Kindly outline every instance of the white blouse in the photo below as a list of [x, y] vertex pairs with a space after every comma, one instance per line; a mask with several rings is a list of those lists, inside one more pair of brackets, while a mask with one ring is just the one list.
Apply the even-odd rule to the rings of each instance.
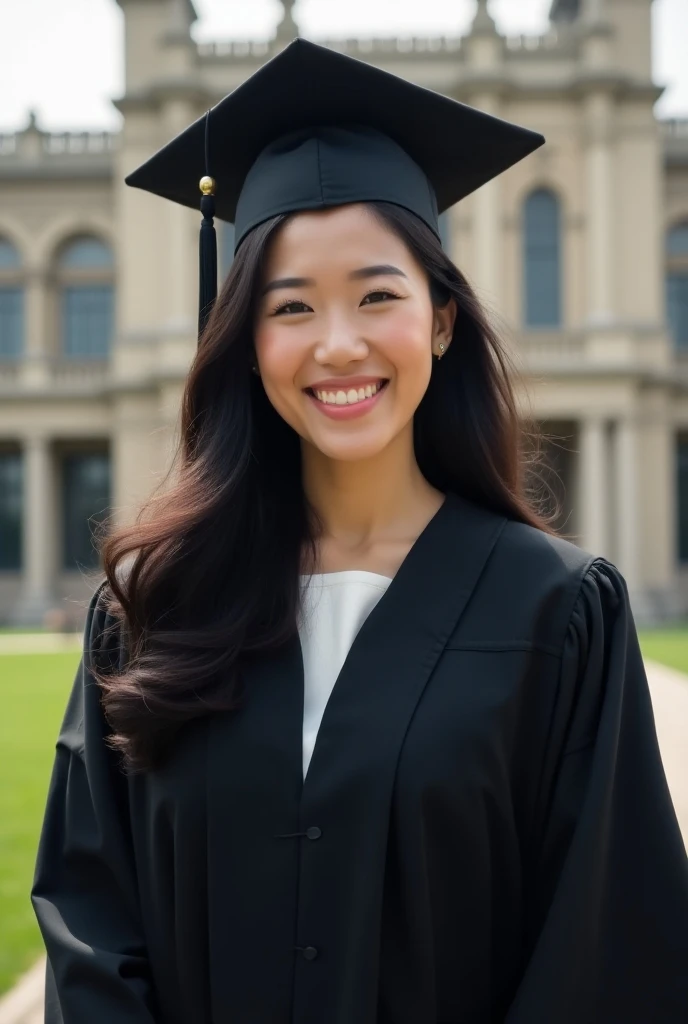
[[298, 624], [303, 656], [304, 676], [303, 771], [305, 778], [312, 755], [317, 735], [326, 705], [350, 648], [360, 628], [391, 582], [391, 578], [363, 570], [348, 570], [301, 577], [302, 606]]

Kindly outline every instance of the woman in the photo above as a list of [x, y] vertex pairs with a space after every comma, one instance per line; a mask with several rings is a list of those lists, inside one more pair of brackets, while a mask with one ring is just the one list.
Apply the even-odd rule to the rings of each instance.
[[[57, 1023], [241, 1024], [667, 1024], [687, 1019], [688, 886], [684, 851], [659, 756], [649, 696], [624, 581], [614, 566], [554, 536], [524, 496], [516, 410], [504, 360], [470, 287], [440, 248], [436, 213], [531, 151], [542, 138], [300, 40], [129, 178], [129, 182], [187, 204], [199, 165], [218, 170], [218, 211], [237, 226], [237, 258], [203, 333], [184, 395], [179, 479], [133, 527], [115, 533], [103, 547], [107, 579], [90, 602], [82, 659], [58, 744], [32, 897], [48, 950], [47, 1021]], [[213, 265], [203, 242], [206, 284]]]

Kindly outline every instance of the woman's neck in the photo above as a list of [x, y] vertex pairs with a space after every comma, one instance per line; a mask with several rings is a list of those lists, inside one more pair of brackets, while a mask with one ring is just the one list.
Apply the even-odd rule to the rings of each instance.
[[318, 540], [320, 567], [322, 571], [337, 571], [332, 566], [343, 568], [367, 568], [374, 564], [388, 568], [401, 561], [421, 531], [443, 502], [444, 495], [429, 484], [418, 467], [411, 443], [401, 444], [399, 439], [373, 459], [346, 462], [329, 459], [316, 449], [304, 444], [302, 453], [303, 483], [306, 497], [318, 514], [324, 530]]

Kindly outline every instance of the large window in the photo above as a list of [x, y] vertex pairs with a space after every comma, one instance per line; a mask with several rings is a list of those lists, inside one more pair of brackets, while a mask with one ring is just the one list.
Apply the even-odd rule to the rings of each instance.
[[108, 357], [112, 340], [114, 316], [113, 261], [111, 249], [99, 239], [88, 237], [79, 237], [63, 248], [59, 260], [59, 284], [60, 290], [62, 354], [68, 358], [89, 359], [103, 359]]
[[523, 219], [523, 294], [525, 327], [561, 327], [561, 220], [560, 203], [555, 193], [547, 189], [537, 189], [529, 194], [525, 201]]
[[62, 461], [63, 556], [64, 569], [99, 568], [99, 556], [94, 540], [94, 529], [108, 516], [110, 508], [110, 459], [106, 452], [64, 454]]
[[17, 359], [23, 350], [24, 320], [24, 291], [21, 276], [21, 260], [16, 247], [6, 239], [0, 238], [0, 359]]
[[666, 246], [667, 269], [666, 274], [666, 292], [667, 318], [672, 338], [676, 348], [688, 351], [688, 219], [672, 227], [667, 233]]
[[0, 570], [9, 571], [19, 571], [22, 566], [22, 459], [20, 452], [0, 452]]

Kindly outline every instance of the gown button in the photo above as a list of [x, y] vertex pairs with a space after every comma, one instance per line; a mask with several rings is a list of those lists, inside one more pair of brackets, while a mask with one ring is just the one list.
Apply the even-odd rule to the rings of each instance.
[[320, 828], [316, 826], [307, 828], [306, 835], [310, 840], [315, 840], [321, 838], [322, 832]]
[[309, 960], [313, 960], [317, 957], [318, 953], [317, 948], [310, 946], [303, 948], [303, 955], [305, 959]]

